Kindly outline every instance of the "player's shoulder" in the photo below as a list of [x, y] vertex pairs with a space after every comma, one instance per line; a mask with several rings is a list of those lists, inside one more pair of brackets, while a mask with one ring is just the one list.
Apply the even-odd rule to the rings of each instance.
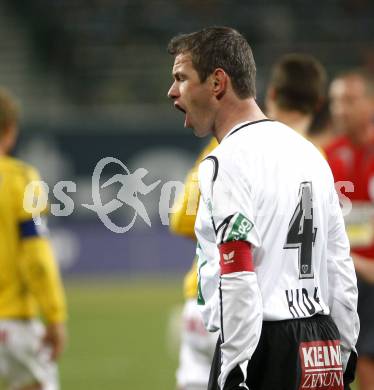
[[37, 169], [31, 165], [19, 159], [13, 157], [7, 156], [2, 156], [0, 159], [0, 173], [4, 175], [10, 175], [11, 178], [15, 180], [26, 180], [24, 181], [39, 180], [39, 173]]

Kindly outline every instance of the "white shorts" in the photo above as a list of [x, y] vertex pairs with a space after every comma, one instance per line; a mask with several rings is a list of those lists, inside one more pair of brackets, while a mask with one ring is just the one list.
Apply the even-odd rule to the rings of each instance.
[[177, 372], [177, 383], [179, 388], [184, 390], [203, 389], [207, 388], [212, 361], [218, 337], [218, 333], [210, 333], [206, 331], [202, 319], [201, 314], [195, 299], [186, 300], [182, 315], [182, 328], [181, 343], [179, 359], [179, 366]]
[[58, 390], [58, 372], [56, 363], [50, 360], [50, 350], [41, 343], [45, 333], [45, 326], [38, 320], [0, 320], [0, 378], [7, 383], [10, 389], [17, 389], [21, 387], [35, 383], [40, 383], [43, 390]]

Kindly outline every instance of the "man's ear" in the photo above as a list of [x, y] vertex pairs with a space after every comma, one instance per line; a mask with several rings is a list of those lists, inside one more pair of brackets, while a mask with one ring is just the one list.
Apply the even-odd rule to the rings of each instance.
[[219, 100], [225, 95], [228, 85], [228, 76], [226, 72], [222, 69], [220, 68], [216, 68], [212, 75], [213, 91], [213, 93], [218, 100]]

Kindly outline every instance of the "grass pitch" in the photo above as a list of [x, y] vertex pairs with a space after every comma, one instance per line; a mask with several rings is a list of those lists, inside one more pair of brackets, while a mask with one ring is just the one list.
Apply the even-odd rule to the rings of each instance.
[[177, 364], [177, 354], [171, 354], [167, 344], [171, 342], [167, 332], [171, 312], [175, 306], [183, 302], [181, 288], [183, 280], [140, 280], [116, 280], [92, 281], [83, 280], [68, 281], [66, 285], [69, 307], [69, 343], [60, 365], [62, 390], [175, 390], [175, 372]]
[[125, 280], [87, 281], [67, 281], [66, 286], [69, 308], [69, 342], [60, 364], [62, 390], [120, 390], [124, 389], [139, 390], [175, 390], [175, 371], [177, 364], [177, 357], [168, 351], [167, 330], [170, 313], [175, 306], [183, 301], [182, 292], [182, 280]]

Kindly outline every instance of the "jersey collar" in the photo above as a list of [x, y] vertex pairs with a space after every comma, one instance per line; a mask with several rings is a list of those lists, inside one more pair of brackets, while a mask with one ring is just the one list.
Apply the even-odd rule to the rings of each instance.
[[266, 118], [267, 119], [263, 119], [254, 121], [250, 121], [242, 122], [236, 125], [222, 138], [221, 142], [223, 141], [230, 136], [235, 133], [242, 129], [243, 129], [251, 125], [257, 124], [263, 122], [272, 122], [273, 120]]

